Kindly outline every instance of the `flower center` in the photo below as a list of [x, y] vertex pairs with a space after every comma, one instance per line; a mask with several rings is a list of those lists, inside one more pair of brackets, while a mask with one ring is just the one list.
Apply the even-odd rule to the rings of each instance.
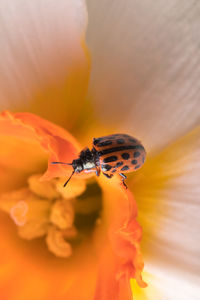
[[63, 184], [66, 180], [58, 179], [54, 179], [48, 182], [40, 182], [41, 174], [31, 176], [28, 180], [28, 187], [2, 195], [0, 201], [0, 207], [3, 211], [7, 212], [17, 226], [18, 234], [22, 239], [31, 240], [40, 237], [44, 237], [48, 248], [53, 254], [59, 257], [70, 257], [73, 252], [73, 248], [83, 240], [91, 231], [94, 227], [98, 218], [99, 218], [102, 206], [101, 199], [101, 190], [97, 183], [91, 182], [86, 187], [85, 180], [72, 179], [67, 187], [63, 189]]

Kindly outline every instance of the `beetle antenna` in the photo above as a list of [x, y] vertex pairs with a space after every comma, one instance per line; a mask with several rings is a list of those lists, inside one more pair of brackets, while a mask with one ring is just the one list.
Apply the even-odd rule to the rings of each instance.
[[51, 164], [59, 164], [72, 165], [72, 163], [58, 162], [51, 162]]
[[71, 175], [67, 181], [65, 183], [63, 187], [65, 187], [72, 177], [75, 172], [75, 171], [74, 169]]

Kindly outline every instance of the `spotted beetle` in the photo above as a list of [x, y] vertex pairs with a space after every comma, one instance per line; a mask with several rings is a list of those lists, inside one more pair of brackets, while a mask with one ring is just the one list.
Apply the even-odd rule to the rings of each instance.
[[125, 134], [113, 134], [106, 136], [102, 137], [93, 139], [93, 146], [92, 151], [88, 148], [83, 149], [80, 153], [78, 159], [73, 160], [72, 163], [58, 162], [52, 162], [52, 164], [61, 164], [72, 165], [73, 171], [69, 179], [65, 182], [64, 187], [65, 187], [75, 173], [86, 172], [84, 173], [92, 172], [96, 172], [96, 175], [99, 176], [101, 171], [107, 178], [111, 178], [115, 173], [119, 174], [122, 178], [122, 182], [127, 189], [127, 187], [124, 181], [126, 178], [125, 172], [128, 173], [139, 169], [144, 163], [146, 155], [146, 152], [142, 144], [136, 139], [129, 135]]

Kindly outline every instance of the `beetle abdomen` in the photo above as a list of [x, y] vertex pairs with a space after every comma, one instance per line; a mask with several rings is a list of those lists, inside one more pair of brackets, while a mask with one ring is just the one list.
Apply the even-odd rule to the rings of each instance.
[[123, 172], [130, 172], [139, 169], [143, 164], [145, 160], [146, 154], [145, 150], [141, 143], [136, 139], [129, 135], [125, 134], [114, 134], [112, 135], [105, 136], [93, 140], [93, 145], [98, 154], [100, 166], [103, 172], [111, 174], [116, 172], [118, 173]]

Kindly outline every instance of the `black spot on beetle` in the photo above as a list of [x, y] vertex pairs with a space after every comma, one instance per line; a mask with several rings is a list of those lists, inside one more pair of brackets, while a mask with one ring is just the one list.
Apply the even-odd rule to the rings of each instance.
[[121, 155], [123, 159], [128, 160], [130, 156], [129, 153], [124, 153]]
[[109, 171], [112, 167], [112, 166], [108, 164], [105, 164], [100, 167], [105, 171]]
[[125, 165], [125, 166], [121, 168], [121, 171], [129, 170], [129, 166]]
[[138, 164], [137, 163], [137, 160], [133, 160], [130, 162], [134, 165]]
[[145, 151], [143, 146], [141, 145], [119, 145], [116, 147], [110, 147], [101, 151], [98, 151], [98, 155], [101, 156], [109, 154], [114, 153], [121, 151], [126, 151], [132, 149], [136, 150], [136, 153], [138, 149], [139, 150]]
[[110, 156], [106, 158], [102, 161], [105, 163], [113, 162], [117, 160], [118, 159], [117, 156]]
[[145, 160], [145, 157], [143, 156], [142, 161], [144, 164]]
[[137, 143], [137, 140], [133, 138], [129, 138], [128, 140], [133, 143]]
[[94, 138], [93, 140], [93, 144], [96, 145], [101, 141], [102, 141], [102, 138]]
[[114, 173], [118, 170], [114, 169], [113, 168], [112, 173]]
[[137, 151], [133, 153], [134, 158], [136, 158], [140, 156], [140, 152], [138, 151]]
[[140, 165], [136, 165], [138, 166], [135, 166], [135, 170], [136, 169], [140, 168]]
[[117, 139], [116, 142], [117, 140], [117, 144], [124, 144], [125, 142], [125, 140], [123, 139]]
[[123, 162], [118, 162], [115, 167], [117, 168], [123, 165]]
[[111, 140], [108, 140], [98, 143], [98, 147], [109, 146], [107, 145], [112, 145], [112, 141]]

